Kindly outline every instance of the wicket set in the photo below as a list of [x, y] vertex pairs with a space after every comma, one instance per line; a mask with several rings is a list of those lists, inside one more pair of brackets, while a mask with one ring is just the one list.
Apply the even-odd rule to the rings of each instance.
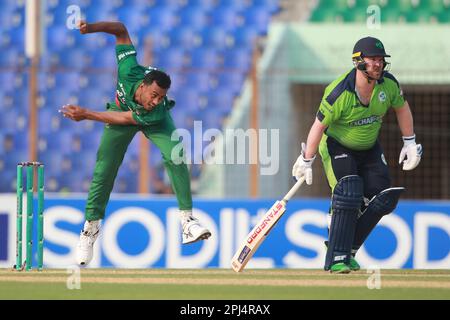
[[[33, 229], [33, 208], [34, 186], [34, 169], [36, 168], [38, 177], [37, 184], [38, 204], [37, 209], [38, 213], [37, 228], [37, 239], [38, 243], [37, 248], [37, 256], [38, 270], [41, 271], [43, 267], [43, 229], [44, 189], [44, 165], [39, 162], [20, 162], [17, 166], [17, 206], [16, 225], [17, 229], [16, 236], [16, 260], [15, 269], [28, 271], [32, 269]], [[23, 203], [23, 168], [26, 168], [26, 201], [27, 205], [26, 220], [26, 259], [22, 265], [22, 233], [23, 219], [22, 215]]]

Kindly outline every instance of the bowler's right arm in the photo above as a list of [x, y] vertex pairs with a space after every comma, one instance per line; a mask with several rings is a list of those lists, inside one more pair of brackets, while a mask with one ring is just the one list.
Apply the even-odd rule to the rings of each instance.
[[106, 111], [100, 112], [94, 111], [74, 105], [65, 105], [59, 111], [65, 117], [75, 121], [90, 120], [107, 123], [107, 124], [124, 125], [138, 125], [132, 115], [132, 111]]
[[127, 45], [131, 45], [132, 43], [127, 30], [124, 24], [120, 22], [106, 22], [88, 23], [85, 21], [80, 21], [79, 23], [80, 33], [83, 34], [91, 33], [102, 32], [108, 33], [116, 36], [116, 44], [118, 45], [122, 44]]

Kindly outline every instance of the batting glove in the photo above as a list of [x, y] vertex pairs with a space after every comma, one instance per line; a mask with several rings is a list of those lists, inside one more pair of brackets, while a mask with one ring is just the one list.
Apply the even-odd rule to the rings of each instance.
[[302, 142], [302, 150], [301, 154], [297, 159], [293, 167], [292, 171], [292, 175], [296, 181], [297, 180], [298, 180], [304, 176], [305, 180], [308, 185], [311, 185], [313, 180], [312, 169], [312, 165], [316, 157], [315, 154], [313, 158], [305, 159], [304, 156], [306, 148], [306, 144]]
[[412, 170], [417, 167], [420, 162], [422, 154], [422, 148], [421, 144], [416, 144], [415, 139], [415, 135], [407, 137], [403, 136], [403, 140], [404, 144], [401, 150], [399, 158], [399, 164], [403, 163], [403, 170], [407, 171]]

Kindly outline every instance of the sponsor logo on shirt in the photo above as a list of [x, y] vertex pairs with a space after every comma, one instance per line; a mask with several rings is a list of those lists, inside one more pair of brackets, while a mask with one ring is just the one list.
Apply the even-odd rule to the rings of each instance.
[[322, 102], [320, 106], [326, 109], [328, 112], [333, 113], [333, 110], [326, 105], [326, 104]]
[[119, 84], [118, 82], [119, 87], [116, 91], [116, 95], [117, 97], [123, 105], [127, 106], [126, 101], [125, 94], [126, 96], [125, 91], [123, 85], [120, 81]]
[[380, 102], [384, 102], [386, 99], [386, 95], [384, 91], [381, 91], [378, 96]]
[[336, 159], [347, 158], [348, 156], [348, 154], [344, 153], [340, 155], [337, 155], [333, 158]]
[[371, 124], [375, 122], [381, 121], [381, 117], [377, 115], [374, 115], [372, 116], [354, 121], [349, 124], [349, 125], [353, 127], [356, 126], [362, 126]]
[[122, 53], [118, 55], [118, 61], [120, 61], [126, 57], [130, 55], [132, 55], [136, 54], [136, 51], [134, 50], [130, 50], [132, 51], [127, 51]]
[[387, 166], [387, 162], [383, 153], [381, 155], [381, 159], [383, 163]]

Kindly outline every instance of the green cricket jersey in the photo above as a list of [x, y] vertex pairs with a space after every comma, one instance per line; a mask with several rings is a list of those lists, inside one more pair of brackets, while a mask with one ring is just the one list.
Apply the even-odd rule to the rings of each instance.
[[163, 100], [163, 101], [150, 111], [147, 110], [133, 100], [134, 95], [138, 87], [142, 82], [146, 74], [156, 69], [152, 67], [145, 67], [138, 64], [136, 57], [136, 51], [133, 45], [116, 45], [116, 54], [118, 66], [118, 70], [116, 96], [115, 104], [111, 103], [107, 103], [107, 109], [112, 110], [129, 111], [133, 112], [132, 116], [139, 125], [149, 125], [159, 123], [166, 118], [170, 109], [175, 105], [175, 101], [169, 100], [166, 95]]
[[[366, 150], [371, 148], [376, 142], [382, 122], [382, 118], [390, 107], [397, 108], [402, 107], [405, 102], [399, 84], [392, 74], [386, 72], [383, 78], [378, 80], [374, 88], [370, 102], [368, 106], [364, 106], [360, 101], [355, 91], [356, 69], [352, 70], [341, 76], [330, 84], [326, 89], [317, 114], [318, 119], [324, 124], [328, 126], [325, 132], [326, 135], [332, 137], [344, 146], [354, 150]], [[324, 135], [322, 143], [327, 139]]]

